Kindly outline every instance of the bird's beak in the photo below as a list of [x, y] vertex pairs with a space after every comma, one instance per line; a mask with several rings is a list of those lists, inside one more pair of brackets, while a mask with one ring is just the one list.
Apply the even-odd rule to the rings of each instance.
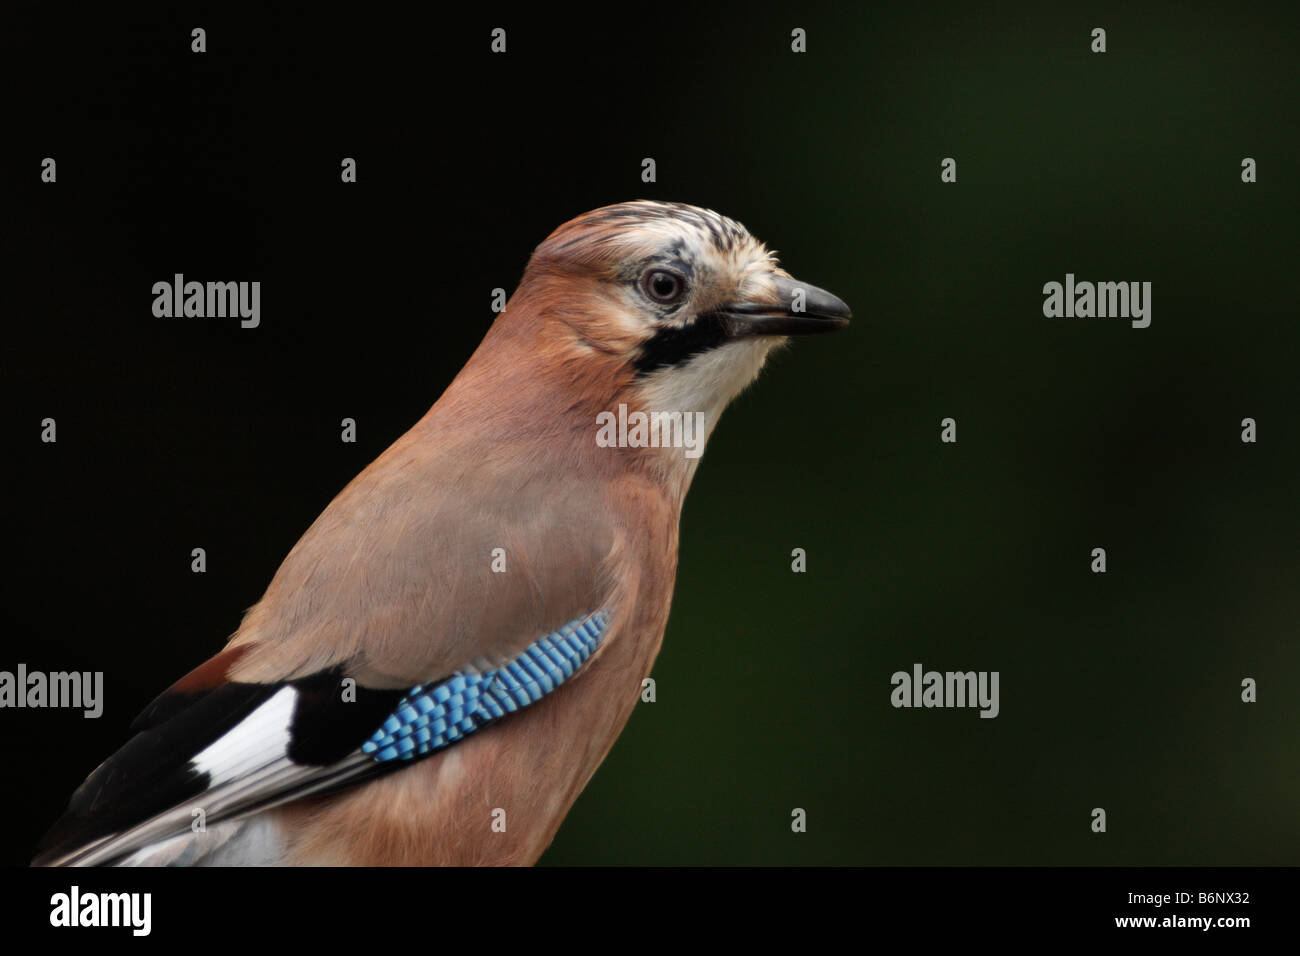
[[848, 324], [852, 314], [849, 306], [835, 295], [817, 287], [781, 275], [773, 279], [775, 294], [758, 301], [730, 303], [716, 310], [729, 338], [739, 338], [756, 335], [797, 335], [827, 332], [842, 328]]

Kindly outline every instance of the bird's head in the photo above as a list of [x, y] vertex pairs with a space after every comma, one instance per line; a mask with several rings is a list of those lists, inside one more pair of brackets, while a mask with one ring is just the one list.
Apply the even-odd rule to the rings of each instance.
[[638, 201], [602, 207], [561, 225], [535, 250], [519, 289], [534, 291], [544, 304], [540, 317], [552, 324], [551, 338], [569, 342], [574, 356], [603, 357], [623, 371], [624, 384], [647, 405], [674, 410], [702, 410], [716, 413], [756, 376], [770, 350], [790, 336], [831, 331], [847, 325], [852, 313], [843, 301], [820, 288], [794, 280], [779, 264], [775, 256], [741, 224], [709, 210], [684, 204]]
[[768, 249], [742, 225], [707, 209], [675, 203], [635, 201], [595, 209], [560, 226], [534, 251], [519, 286], [471, 364], [476, 378], [515, 396], [512, 412], [559, 405], [574, 412], [573, 420], [586, 422], [590, 442], [592, 414], [625, 406], [632, 411], [702, 415], [706, 437], [729, 401], [756, 377], [770, 351], [791, 336], [836, 330], [849, 324], [850, 307], [829, 292], [791, 278]]

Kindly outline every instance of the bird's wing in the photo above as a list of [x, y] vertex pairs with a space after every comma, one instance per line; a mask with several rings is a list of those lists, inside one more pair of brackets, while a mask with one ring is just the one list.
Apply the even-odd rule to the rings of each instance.
[[573, 676], [598, 647], [610, 621], [606, 611], [594, 611], [537, 638], [504, 665], [482, 670], [470, 668], [401, 692], [348, 684], [341, 668], [267, 685], [223, 680], [242, 650], [225, 651], [184, 679], [147, 708], [136, 721], [137, 736], [99, 767], [74, 794], [67, 812], [48, 833], [36, 862], [40, 865], [97, 865], [119, 861], [136, 850], [191, 832], [197, 818], [207, 827], [398, 769], [452, 745], [492, 723], [536, 702]]
[[140, 732], [88, 778], [43, 843], [38, 863], [103, 863], [191, 828], [201, 809], [205, 827], [388, 771], [454, 742], [545, 693], [594, 651], [618, 602], [610, 585], [610, 557], [623, 547], [599, 488], [570, 481], [542, 483], [534, 476], [547, 469], [517, 467], [520, 450], [500, 441], [488, 449], [457, 448], [455, 436], [438, 436], [439, 457], [427, 453], [428, 431], [416, 426], [342, 491], [297, 544], [225, 649], [151, 704], [133, 726]]

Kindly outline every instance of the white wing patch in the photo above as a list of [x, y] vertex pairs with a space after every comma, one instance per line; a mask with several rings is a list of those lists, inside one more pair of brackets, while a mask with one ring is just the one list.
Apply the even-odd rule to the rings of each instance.
[[287, 756], [290, 732], [298, 692], [292, 687], [283, 687], [225, 734], [191, 759], [195, 772], [210, 774], [209, 790], [241, 777]]

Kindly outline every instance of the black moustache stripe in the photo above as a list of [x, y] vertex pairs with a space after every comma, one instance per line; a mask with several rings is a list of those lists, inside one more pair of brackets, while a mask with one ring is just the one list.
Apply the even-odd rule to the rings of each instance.
[[677, 366], [702, 353], [724, 344], [728, 337], [720, 317], [715, 314], [707, 313], [697, 317], [694, 322], [680, 327], [664, 326], [642, 345], [640, 353], [634, 364], [640, 376], [662, 368]]

